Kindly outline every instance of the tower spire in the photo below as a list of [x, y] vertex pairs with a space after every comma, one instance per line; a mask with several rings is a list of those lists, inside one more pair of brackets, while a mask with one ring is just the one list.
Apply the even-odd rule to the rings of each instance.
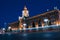
[[22, 12], [22, 17], [29, 17], [29, 12], [25, 4], [23, 11]]
[[27, 10], [26, 4], [24, 7], [24, 10]]

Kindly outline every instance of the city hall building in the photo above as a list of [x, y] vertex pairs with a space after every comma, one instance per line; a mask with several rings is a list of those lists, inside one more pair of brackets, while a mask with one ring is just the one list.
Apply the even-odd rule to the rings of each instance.
[[16, 30], [20, 29], [20, 30], [24, 28], [28, 28], [39, 27], [43, 27], [51, 25], [60, 25], [60, 11], [56, 9], [49, 11], [46, 12], [32, 17], [29, 17], [29, 12], [26, 6], [25, 6], [23, 11], [22, 12], [22, 17], [19, 17], [19, 20], [15, 22], [10, 23], [9, 26], [10, 26], [12, 30]]

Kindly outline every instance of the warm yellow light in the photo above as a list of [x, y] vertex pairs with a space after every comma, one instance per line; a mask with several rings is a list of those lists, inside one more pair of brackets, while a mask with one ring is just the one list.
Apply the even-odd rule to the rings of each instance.
[[19, 29], [22, 30], [22, 28]]
[[18, 30], [18, 28], [10, 28], [13, 30]]
[[57, 20], [56, 25], [58, 26], [59, 25]]
[[38, 26], [35, 27], [38, 28]]
[[56, 25], [58, 26], [60, 24], [57, 23]]
[[42, 23], [42, 27], [44, 27], [44, 23]]

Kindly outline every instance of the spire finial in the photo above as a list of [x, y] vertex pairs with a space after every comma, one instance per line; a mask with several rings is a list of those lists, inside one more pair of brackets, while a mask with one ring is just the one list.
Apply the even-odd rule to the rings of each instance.
[[27, 9], [26, 5], [25, 4], [24, 9]]

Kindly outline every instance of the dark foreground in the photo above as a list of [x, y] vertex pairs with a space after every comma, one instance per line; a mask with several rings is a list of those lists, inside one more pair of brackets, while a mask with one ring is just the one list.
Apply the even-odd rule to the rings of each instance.
[[19, 34], [21, 33], [17, 34], [19, 33], [15, 34], [10, 34], [12, 33], [8, 34], [0, 34], [0, 40], [58, 40], [59, 39], [60, 40], [60, 32], [36, 32], [32, 33], [23, 33]]

